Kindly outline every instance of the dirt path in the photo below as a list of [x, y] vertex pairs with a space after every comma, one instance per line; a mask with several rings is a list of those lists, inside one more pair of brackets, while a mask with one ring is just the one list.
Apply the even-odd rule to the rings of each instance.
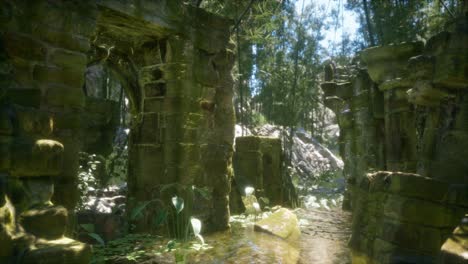
[[301, 210], [297, 212], [298, 216], [301, 220], [301, 225], [302, 235], [300, 245], [301, 250], [299, 263], [304, 264], [344, 264], [351, 263], [347, 243], [351, 234], [351, 217], [349, 213], [345, 212], [338, 208], [330, 211], [317, 209]]

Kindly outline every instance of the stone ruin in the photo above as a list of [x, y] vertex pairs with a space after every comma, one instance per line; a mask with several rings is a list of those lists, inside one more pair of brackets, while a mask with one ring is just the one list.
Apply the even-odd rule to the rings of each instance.
[[468, 209], [468, 163], [466, 159], [468, 142], [468, 12], [453, 24], [450, 29], [434, 36], [425, 43], [416, 42], [369, 48], [362, 51], [356, 65], [346, 73], [342, 68], [326, 75], [326, 79], [322, 86], [325, 96], [326, 105], [336, 113], [340, 128], [340, 153], [345, 162], [344, 173], [347, 180], [347, 191], [343, 207], [353, 212], [352, 235], [350, 242], [354, 263], [467, 263], [468, 230], [466, 226]]
[[[223, 230], [229, 227], [229, 199], [234, 131], [234, 111], [232, 101], [232, 81], [230, 73], [233, 62], [232, 46], [229, 41], [231, 21], [217, 17], [202, 10], [173, 0], [149, 1], [47, 1], [2, 1], [0, 18], [0, 262], [10, 261], [13, 257], [19, 263], [32, 263], [38, 259], [46, 259], [48, 263], [87, 263], [90, 257], [90, 247], [66, 237], [78, 198], [77, 177], [80, 151], [108, 152], [116, 124], [116, 104], [103, 98], [89, 98], [84, 84], [86, 69], [99, 63], [111, 69], [118, 77], [130, 102], [132, 121], [129, 144], [128, 211], [140, 202], [162, 197], [169, 204], [171, 195], [187, 196], [186, 189], [191, 186], [206, 187], [212, 198], [202, 203], [194, 204], [192, 214], [200, 218], [205, 226], [214, 230]], [[137, 225], [139, 232], [149, 231], [151, 211]], [[162, 186], [173, 186], [168, 193], [161, 193]]]
[[234, 179], [230, 196], [230, 207], [232, 212], [237, 213], [243, 213], [244, 209], [241, 200], [241, 196], [245, 196], [245, 187], [252, 187], [256, 190], [255, 195], [260, 201], [261, 206], [267, 206], [272, 207], [278, 205], [293, 207], [298, 206], [298, 197], [290, 176], [286, 174], [286, 172], [283, 167], [283, 162], [284, 158], [281, 139], [275, 137], [253, 136], [235, 137], [235, 152], [233, 158]]

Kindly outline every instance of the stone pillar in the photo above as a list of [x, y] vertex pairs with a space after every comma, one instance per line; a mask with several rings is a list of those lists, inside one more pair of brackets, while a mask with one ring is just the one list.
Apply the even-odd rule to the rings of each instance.
[[411, 87], [411, 82], [407, 77], [407, 63], [409, 58], [422, 53], [423, 46], [422, 42], [416, 42], [370, 48], [362, 51], [361, 56], [363, 62], [367, 64], [369, 74], [372, 80], [378, 84], [379, 90], [383, 92], [384, 96], [385, 141], [385, 157], [387, 170], [398, 171], [415, 172], [417, 160], [416, 153], [416, 131], [414, 110], [408, 100], [406, 91]]
[[[22, 107], [18, 105], [4, 104], [0, 109], [0, 115], [2, 119], [0, 126], [0, 135], [2, 154], [0, 158], [0, 240], [2, 245], [0, 251], [0, 262], [35, 263], [37, 259], [54, 258], [56, 262], [71, 263], [85, 263], [90, 261], [91, 253], [91, 248], [85, 244], [64, 237], [68, 222], [68, 210], [62, 206], [53, 204], [51, 200], [54, 193], [54, 179], [61, 174], [63, 160], [64, 146], [55, 140], [42, 139], [46, 136], [52, 134], [52, 118], [45, 112], [32, 108]], [[24, 256], [19, 256], [16, 252], [26, 252]]]
[[236, 185], [233, 188], [231, 197], [235, 198], [235, 193], [245, 196], [245, 187], [252, 187], [256, 190], [255, 195], [258, 199], [262, 197], [269, 199], [269, 204], [261, 204], [272, 207], [276, 205], [291, 206], [297, 205], [297, 194], [291, 179], [282, 174], [282, 152], [281, 139], [269, 137], [252, 136], [236, 137], [236, 148], [233, 160], [234, 172]]
[[[183, 198], [185, 202], [183, 214], [185, 218], [193, 216], [202, 220], [205, 230], [210, 231], [228, 229], [230, 183], [232, 175], [231, 160], [233, 151], [234, 127], [234, 110], [232, 102], [232, 80], [230, 74], [234, 56], [227, 50], [229, 37], [227, 26], [229, 22], [196, 8], [182, 5], [187, 21], [193, 22], [182, 35], [174, 34], [158, 41], [161, 61], [153, 60], [154, 64], [140, 63], [138, 80], [143, 92], [143, 111], [141, 115], [141, 121], [132, 133], [129, 157], [130, 161], [129, 196], [132, 200], [130, 206], [130, 211], [139, 203], [150, 200], [160, 196], [167, 205], [172, 206], [171, 198], [176, 195]], [[151, 225], [151, 215], [158, 212], [148, 213], [146, 222], [138, 225], [138, 232], [153, 229]], [[204, 189], [210, 198], [206, 199], [201, 196], [197, 189]]]

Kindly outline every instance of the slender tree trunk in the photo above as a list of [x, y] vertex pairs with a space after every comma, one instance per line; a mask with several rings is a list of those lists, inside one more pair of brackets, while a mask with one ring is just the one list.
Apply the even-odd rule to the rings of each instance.
[[375, 46], [376, 45], [374, 37], [374, 33], [372, 27], [372, 23], [371, 25], [369, 10], [367, 2], [367, 0], [362, 0], [363, 4], [363, 5], [365, 16], [367, 27], [368, 29], [369, 39], [371, 46]]
[[[243, 106], [244, 108], [243, 87], [243, 79], [242, 70], [241, 65], [242, 67], [241, 58], [240, 38], [239, 31], [239, 25], [236, 29], [237, 52], [238, 66], [239, 80], [238, 87], [239, 85], [240, 106], [240, 117], [239, 119], [241, 127], [241, 135], [244, 136], [244, 111]], [[237, 1], [236, 10], [237, 15], [238, 13], [239, 5], [239, 1]]]

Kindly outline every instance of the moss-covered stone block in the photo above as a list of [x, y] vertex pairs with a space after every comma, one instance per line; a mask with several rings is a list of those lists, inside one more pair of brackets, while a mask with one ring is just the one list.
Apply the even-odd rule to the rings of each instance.
[[373, 81], [377, 83], [381, 83], [387, 80], [393, 79], [400, 76], [405, 72], [408, 59], [411, 57], [421, 54], [423, 50], [424, 44], [421, 42], [410, 42], [401, 44], [382, 46], [384, 47], [373, 47], [366, 49], [361, 52], [361, 59], [368, 65], [368, 72]]
[[82, 53], [67, 50], [63, 49], [56, 49], [50, 52], [52, 53], [49, 56], [49, 63], [50, 63], [58, 67], [66, 69], [76, 69], [79, 71], [85, 68], [86, 67], [87, 59], [86, 55]]
[[456, 225], [460, 216], [463, 215], [462, 210], [454, 207], [448, 207], [441, 204], [422, 200], [408, 198], [404, 198], [393, 195], [390, 195], [384, 206], [384, 215], [392, 219], [403, 221], [410, 223], [434, 227], [450, 227]]
[[90, 41], [88, 38], [79, 36], [75, 34], [62, 31], [48, 27], [38, 27], [33, 34], [43, 41], [56, 47], [60, 47], [66, 49], [78, 52], [87, 52], [90, 48]]
[[468, 262], [468, 214], [462, 218], [461, 222], [455, 229], [448, 239], [442, 245], [438, 263], [445, 264], [460, 264]]
[[7, 102], [14, 104], [20, 105], [26, 107], [40, 108], [42, 97], [41, 90], [36, 88], [28, 88], [26, 89], [8, 89], [7, 88], [5, 97]]
[[59, 238], [63, 236], [67, 225], [68, 215], [67, 209], [63, 207], [59, 206], [52, 206], [54, 207], [37, 208], [28, 210], [22, 213], [19, 217], [19, 223], [24, 227], [25, 231], [34, 235], [37, 237], [51, 240]]
[[292, 241], [297, 240], [300, 236], [300, 231], [299, 222], [295, 214], [289, 210], [285, 208], [281, 208], [269, 216], [255, 223], [254, 228], [255, 231], [264, 232], [281, 238], [285, 240]]
[[12, 142], [12, 138], [11, 137], [3, 136], [0, 135], [0, 172], [5, 172], [9, 170], [11, 165], [11, 157], [10, 146]]
[[380, 223], [377, 233], [378, 237], [384, 240], [399, 246], [408, 250], [412, 250], [437, 254], [438, 251], [442, 243], [442, 238], [441, 231], [436, 228], [430, 228], [413, 224], [409, 224], [396, 221], [391, 221], [387, 220]]
[[52, 203], [60, 205], [64, 207], [70, 211], [75, 209], [78, 202], [80, 198], [80, 194], [77, 189], [78, 182], [70, 179], [68, 179], [72, 177], [68, 176], [68, 178], [62, 178], [54, 177], [54, 193], [52, 199]]
[[2, 207], [0, 207], [0, 244], [2, 245], [0, 248], [0, 261], [5, 261], [5, 264], [12, 257], [14, 250], [15, 243], [13, 239], [12, 232], [15, 228], [14, 220], [13, 215], [9, 207], [2, 202]]
[[[34, 66], [33, 73], [33, 79], [43, 84], [60, 84], [75, 88], [77, 90], [81, 91], [84, 81], [84, 73], [85, 67], [78, 69], [68, 69], [50, 66], [38, 65]], [[63, 95], [67, 95], [68, 93], [63, 92], [62, 91]]]
[[12, 113], [7, 110], [6, 108], [4, 109], [0, 108], [0, 135], [3, 136], [8, 136], [13, 134], [13, 126]]
[[50, 140], [37, 140], [33, 142], [24, 141], [20, 142], [15, 142], [12, 148], [12, 160], [10, 173], [12, 176], [21, 177], [54, 176], [59, 174], [62, 169], [62, 165], [64, 148], [62, 144], [56, 141]]
[[80, 113], [76, 113], [76, 111], [61, 111], [52, 114], [52, 117], [54, 129], [61, 130], [73, 130], [77, 131], [78, 129], [82, 128], [84, 124], [82, 116]]
[[[460, 50], [450, 51], [442, 55], [436, 57], [436, 61], [433, 81], [437, 85], [444, 87], [455, 89], [464, 89], [468, 88], [468, 79], [467, 75], [468, 69], [468, 53], [466, 49]], [[465, 48], [467, 44], [468, 46], [468, 36], [465, 36]]]
[[27, 264], [60, 264], [64, 263], [71, 264], [79, 264], [88, 263], [91, 261], [92, 251], [91, 246], [65, 237], [53, 240], [46, 240], [40, 239], [36, 242], [34, 247], [26, 253], [23, 257], [22, 263]]
[[15, 57], [19, 57], [28, 60], [44, 62], [47, 54], [47, 47], [43, 42], [39, 41], [28, 35], [23, 34], [19, 33], [9, 32], [3, 35], [4, 45], [6, 52], [9, 56]]
[[53, 85], [48, 87], [46, 91], [45, 98], [47, 105], [54, 106], [64, 107], [79, 108], [83, 108], [85, 105], [85, 96], [82, 90], [74, 87], [58, 86]]
[[50, 136], [53, 130], [53, 121], [50, 116], [49, 112], [42, 111], [37, 109], [15, 106], [15, 119], [18, 125], [18, 130], [17, 132], [26, 134], [33, 137], [38, 136]]

